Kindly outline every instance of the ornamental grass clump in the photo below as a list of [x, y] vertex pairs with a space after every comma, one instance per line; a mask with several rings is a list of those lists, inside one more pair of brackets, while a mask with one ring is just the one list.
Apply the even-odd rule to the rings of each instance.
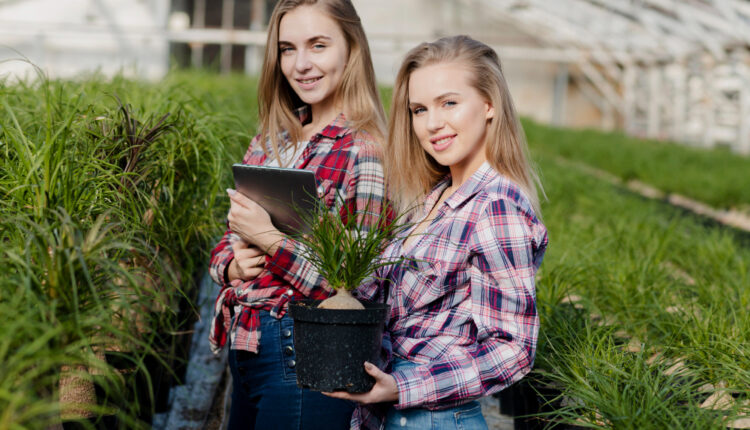
[[[0, 342], [0, 428], [47, 428], [68, 420], [88, 426], [88, 418], [114, 415], [124, 428], [146, 428], [159, 399], [165, 399], [170, 379], [179, 376], [187, 330], [196, 312], [194, 276], [210, 250], [210, 242], [218, 232], [215, 220], [227, 210], [215, 202], [228, 177], [217, 174], [238, 149], [230, 149], [232, 141], [245, 142], [227, 125], [237, 123], [236, 116], [252, 122], [253, 115], [229, 113], [215, 96], [216, 80], [202, 79], [203, 91], [193, 92], [195, 76], [169, 76], [157, 86], [117, 77], [105, 80], [97, 75], [74, 81], [48, 80], [40, 70], [37, 80], [9, 84], [0, 78], [0, 265], [5, 273], [0, 279], [0, 331], [7, 334]], [[98, 397], [66, 399], [68, 380]], [[222, 83], [220, 95], [235, 95], [236, 89]], [[164, 367], [169, 368], [169, 376], [160, 376]]]
[[337, 213], [331, 212], [321, 200], [313, 212], [302, 216], [309, 229], [305, 234], [298, 234], [294, 237], [304, 246], [303, 257], [312, 264], [335, 292], [333, 296], [321, 302], [317, 307], [327, 309], [364, 309], [363, 305], [350, 293], [379, 268], [398, 263], [403, 259], [384, 259], [381, 255], [390, 238], [408, 226], [400, 222], [399, 216], [394, 218], [392, 205], [384, 204], [379, 211], [371, 212], [372, 205], [368, 204], [363, 211], [355, 212], [349, 207], [342, 204]]

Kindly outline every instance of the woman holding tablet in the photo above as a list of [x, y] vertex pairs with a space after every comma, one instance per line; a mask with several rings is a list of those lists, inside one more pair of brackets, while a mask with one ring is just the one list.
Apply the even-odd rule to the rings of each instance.
[[[371, 218], [369, 225], [376, 225], [384, 198], [384, 183], [380, 152], [384, 131], [384, 114], [377, 90], [368, 44], [359, 18], [350, 0], [281, 0], [276, 4], [270, 20], [264, 63], [259, 83], [260, 133], [253, 140], [243, 160], [243, 164], [289, 167], [314, 171], [318, 194], [335, 213], [354, 213]], [[297, 387], [291, 318], [286, 315], [288, 301], [300, 298], [322, 299], [331, 294], [326, 282], [302, 257], [300, 245], [282, 234], [273, 226], [267, 213], [255, 202], [229, 189], [231, 203], [227, 231], [211, 254], [210, 275], [223, 288], [216, 302], [210, 341], [215, 352], [229, 342], [229, 364], [234, 379], [229, 429], [285, 429], [348, 428], [354, 404]]]
[[461, 35], [419, 45], [408, 53], [396, 79], [385, 159], [388, 183], [397, 204], [410, 207], [415, 200], [421, 203], [412, 214], [414, 225], [396, 237], [384, 252], [385, 259], [404, 257], [403, 263], [382, 268], [372, 277], [377, 281], [360, 287], [360, 299], [385, 300], [392, 306], [386, 333], [390, 365], [385, 372], [366, 362], [365, 369], [377, 380], [372, 390], [364, 394], [328, 393], [333, 397], [357, 401], [362, 405], [353, 413], [353, 428], [428, 429], [487, 429], [477, 398], [500, 391], [530, 371], [534, 358], [539, 323], [535, 302], [535, 276], [547, 246], [547, 232], [539, 218], [538, 181], [528, 162], [526, 144], [496, 53], [483, 43]]

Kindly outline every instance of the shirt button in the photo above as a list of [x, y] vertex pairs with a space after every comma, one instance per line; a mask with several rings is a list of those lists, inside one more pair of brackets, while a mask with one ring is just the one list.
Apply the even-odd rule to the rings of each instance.
[[405, 427], [407, 423], [407, 418], [405, 417], [401, 417], [400, 420], [400, 425], [401, 427]]
[[291, 359], [287, 361], [287, 364], [289, 368], [294, 368], [296, 365], [296, 361], [292, 359]]
[[286, 294], [291, 296], [292, 295], [294, 294], [294, 290], [292, 289], [288, 289], [286, 293]]
[[282, 336], [286, 338], [287, 338], [291, 337], [292, 333], [291, 329], [284, 329], [282, 332]]
[[284, 349], [284, 353], [286, 356], [290, 356], [294, 354], [294, 350], [292, 346], [286, 346]]

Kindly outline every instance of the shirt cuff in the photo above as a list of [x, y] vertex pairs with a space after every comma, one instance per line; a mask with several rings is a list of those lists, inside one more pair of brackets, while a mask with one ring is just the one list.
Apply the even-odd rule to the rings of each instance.
[[394, 371], [391, 374], [396, 381], [399, 397], [398, 403], [395, 406], [396, 409], [404, 409], [424, 405], [428, 399], [428, 381], [432, 378], [428, 370], [421, 366]]
[[230, 283], [228, 271], [232, 261], [235, 260], [233, 256], [227, 260], [223, 267], [219, 266], [219, 270], [217, 272], [221, 274], [223, 278], [221, 279], [222, 283], [222, 286], [225, 286]]

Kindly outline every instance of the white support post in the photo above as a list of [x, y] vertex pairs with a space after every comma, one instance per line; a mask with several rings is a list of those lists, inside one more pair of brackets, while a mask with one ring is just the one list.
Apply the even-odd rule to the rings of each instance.
[[736, 66], [737, 74], [741, 84], [739, 95], [739, 111], [738, 138], [736, 150], [739, 154], [750, 155], [750, 54], [746, 48], [740, 47], [735, 50], [732, 54], [737, 64]]
[[[225, 30], [233, 30], [234, 26], [234, 18], [235, 0], [222, 0], [222, 8], [221, 27]], [[231, 73], [232, 57], [232, 45], [228, 43], [221, 44], [220, 55], [220, 63], [221, 73], [226, 74]]]
[[557, 67], [557, 71], [555, 79], [552, 113], [552, 124], [556, 126], [564, 126], [566, 121], [566, 102], [567, 96], [569, 75], [568, 66], [566, 63], [560, 63]]
[[637, 129], [636, 120], [636, 89], [638, 73], [639, 73], [638, 66], [634, 64], [626, 65], [623, 75], [623, 103], [624, 107], [623, 111], [624, 123], [624, 128], [627, 134], [635, 134]]
[[[246, 74], [251, 75], [259, 75], [261, 68], [264, 54], [262, 45], [247, 45], [245, 52], [245, 64], [244, 69]], [[250, 31], [262, 31], [265, 26], [265, 21], [266, 9], [265, 0], [250, 0]]]
[[671, 106], [673, 110], [670, 136], [674, 140], [680, 142], [685, 141], [685, 136], [686, 110], [687, 88], [687, 73], [685, 65], [682, 62], [671, 64], [671, 75], [673, 92], [672, 96], [673, 98]]
[[704, 133], [702, 143], [704, 147], [709, 148], [713, 147], [715, 143], [712, 132], [715, 124], [714, 115], [714, 104], [711, 96], [713, 95], [711, 89], [715, 78], [714, 73], [715, 62], [712, 57], [704, 55], [701, 62], [703, 72], [700, 76], [701, 80], [703, 81], [704, 93], [708, 93], [709, 96], [705, 98], [705, 103], [703, 115], [704, 121]]
[[661, 120], [660, 109], [663, 89], [662, 86], [660, 69], [658, 65], [651, 65], [648, 69], [648, 92], [649, 98], [648, 105], [647, 136], [654, 139], [659, 138], [661, 126]]
[[[205, 22], [206, 0], [195, 0], [193, 12], [193, 21], [191, 27], [194, 28], [205, 28]], [[203, 52], [204, 44], [199, 42], [190, 43], [191, 57], [191, 63], [194, 68], [198, 69], [203, 67]]]

